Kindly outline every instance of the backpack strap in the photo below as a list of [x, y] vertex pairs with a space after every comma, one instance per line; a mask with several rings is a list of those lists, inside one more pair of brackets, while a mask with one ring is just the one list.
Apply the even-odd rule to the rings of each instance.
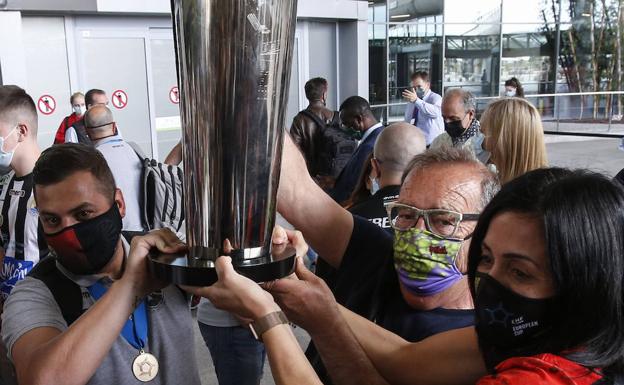
[[77, 320], [83, 314], [83, 304], [82, 291], [79, 285], [72, 281], [57, 269], [56, 263], [57, 259], [55, 255], [51, 254], [39, 262], [31, 271], [28, 275], [43, 282], [48, 288], [52, 294], [61, 311], [62, 315], [68, 326]]
[[151, 229], [149, 217], [146, 209], [147, 195], [146, 186], [147, 180], [149, 176], [149, 166], [156, 166], [157, 162], [149, 157], [148, 158], [137, 143], [130, 141], [126, 141], [126, 143], [132, 148], [134, 152], [140, 160], [142, 166], [141, 177], [141, 190], [139, 202], [142, 221], [142, 225], [144, 229]]
[[76, 133], [79, 143], [81, 143], [89, 145], [93, 145], [93, 143], [89, 137], [85, 126], [84, 119], [82, 119], [74, 123], [73, 127]]
[[137, 143], [131, 141], [127, 141], [124, 143], [127, 143], [133, 149], [135, 153], [141, 161], [143, 163], [152, 161], [151, 160], [151, 158], [146, 156], [146, 154], [145, 154]]
[[324, 130], [325, 129], [327, 124], [322, 121], [318, 116], [311, 111], [307, 109], [301, 111], [301, 113], [311, 119], [316, 123], [320, 130]]
[[330, 125], [337, 128], [340, 128], [341, 124], [340, 113], [339, 111], [334, 111], [334, 114], [332, 118], [331, 123]]

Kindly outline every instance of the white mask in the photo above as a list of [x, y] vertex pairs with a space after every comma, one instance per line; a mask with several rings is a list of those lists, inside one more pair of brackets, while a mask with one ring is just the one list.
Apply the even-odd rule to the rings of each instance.
[[4, 145], [5, 141], [20, 125], [16, 125], [14, 129], [9, 132], [4, 138], [0, 136], [0, 175], [8, 173], [11, 169], [11, 162], [16, 149], [19, 145], [19, 141], [16, 146], [12, 151], [8, 152], [4, 151]]
[[73, 110], [77, 115], [82, 116], [86, 111], [86, 106], [84, 105], [74, 105], [73, 108]]
[[514, 89], [510, 90], [506, 90], [505, 92], [505, 96], [510, 97], [514, 97], [516, 94], [516, 90]]

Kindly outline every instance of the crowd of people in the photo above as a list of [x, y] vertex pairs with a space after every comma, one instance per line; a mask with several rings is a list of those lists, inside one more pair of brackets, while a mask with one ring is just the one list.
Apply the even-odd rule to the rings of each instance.
[[[432, 91], [427, 72], [419, 71], [411, 76], [412, 86], [402, 93], [407, 105], [403, 121], [384, 126], [363, 97], [349, 96], [335, 112], [325, 106], [330, 85], [322, 77], [309, 80], [304, 89], [310, 105], [296, 116], [284, 141], [277, 210], [294, 229], [274, 228], [273, 245], [291, 243], [297, 251], [297, 267], [291, 277], [258, 284], [236, 273], [228, 256], [216, 259], [218, 282], [210, 287], [180, 287], [155, 280], [145, 263], [151, 248], [170, 253], [184, 251], [184, 234], [165, 228], [151, 231], [142, 202], [144, 156], [134, 144], [124, 140], [103, 91], [95, 89], [71, 95], [72, 114], [62, 121], [52, 146], [42, 151], [37, 144], [38, 118], [34, 101], [22, 88], [0, 85], [0, 134], [2, 269], [0, 276], [2, 311], [0, 355], [0, 384], [201, 384], [194, 346], [194, 321], [212, 355], [219, 384], [259, 384], [267, 356], [276, 384], [624, 384], [624, 186], [596, 172], [548, 167], [540, 113], [523, 95], [522, 85], [514, 77], [505, 83], [505, 96], [490, 103], [479, 117], [474, 96], [465, 89], [447, 89], [442, 96]], [[288, 321], [305, 329], [312, 339], [304, 354]], [[165, 160], [171, 170], [183, 160], [179, 143]], [[190, 294], [201, 298], [195, 322], [189, 303]], [[315, 272], [304, 266], [306, 255], [318, 257]]]

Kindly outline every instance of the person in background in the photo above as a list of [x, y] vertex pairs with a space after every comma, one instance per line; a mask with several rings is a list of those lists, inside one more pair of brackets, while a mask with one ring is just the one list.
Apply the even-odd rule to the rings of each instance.
[[459, 88], [447, 90], [445, 94], [442, 103], [442, 115], [444, 120], [445, 132], [438, 136], [431, 145], [430, 148], [450, 147], [463, 148], [468, 150], [484, 163], [488, 162], [489, 154], [482, 147], [484, 136], [480, 128], [480, 123], [476, 118], [476, 102], [474, 97], [471, 92]]
[[429, 74], [424, 71], [417, 71], [411, 76], [412, 88], [403, 91], [402, 96], [408, 102], [405, 113], [405, 121], [414, 125], [420, 129], [425, 134], [427, 147], [429, 146], [437, 136], [444, 132], [444, 123], [441, 111], [442, 97], [430, 89]]
[[[65, 143], [80, 143], [92, 145], [92, 142], [88, 136], [85, 128], [83, 119], [81, 118], [65, 131]], [[90, 89], [85, 96], [85, 100], [86, 110], [87, 110], [96, 105], [101, 105], [108, 106], [109, 101], [105, 91], [98, 89]]]
[[542, 122], [540, 114], [532, 104], [524, 99], [514, 97], [496, 100], [487, 107], [481, 118], [481, 129], [485, 136], [484, 147], [491, 155], [490, 161], [497, 169], [501, 183], [505, 183], [531, 170], [547, 167], [547, 159]]
[[[0, 313], [3, 309], [4, 302], [18, 282], [22, 280], [36, 264], [48, 254], [48, 248], [43, 236], [33, 193], [33, 170], [35, 163], [41, 152], [37, 141], [38, 123], [37, 111], [33, 99], [22, 89], [14, 85], [0, 86], [0, 176], [0, 237], [1, 241], [0, 260]], [[0, 343], [0, 382], [4, 385], [12, 384], [16, 382], [12, 366], [8, 360], [5, 345]]]
[[382, 132], [384, 128], [382, 123], [378, 122], [372, 111], [368, 102], [364, 98], [357, 96], [353, 96], [346, 99], [340, 107], [340, 117], [342, 125], [349, 131], [353, 138], [359, 141], [357, 148], [339, 175], [333, 188], [330, 190], [329, 194], [338, 204], [342, 203], [349, 198], [355, 187], [358, 179], [365, 165], [366, 158], [373, 152], [373, 147], [378, 135]]
[[524, 90], [520, 82], [517, 78], [513, 77], [506, 81], [504, 85], [505, 87], [505, 96], [508, 97], [516, 97], [523, 98], [525, 97]]
[[81, 92], [76, 92], [71, 96], [70, 101], [72, 108], [73, 112], [68, 116], [64, 118], [55, 135], [54, 144], [58, 144], [65, 143], [65, 134], [67, 129], [82, 118], [85, 112], [86, 112], [85, 97]]
[[116, 123], [110, 109], [104, 105], [95, 105], [89, 109], [84, 118], [84, 124], [87, 132], [95, 147], [104, 157], [114, 177], [116, 184], [123, 193], [126, 207], [126, 212], [122, 222], [124, 231], [144, 231], [141, 208], [142, 178], [143, 167], [142, 162], [132, 147], [119, 136]]
[[326, 79], [318, 77], [307, 81], [304, 88], [306, 97], [310, 103], [305, 110], [299, 112], [294, 118], [290, 130], [290, 134], [293, 140], [303, 153], [310, 174], [314, 179], [319, 173], [319, 158], [322, 150], [321, 141], [322, 135], [326, 125], [334, 120], [335, 114], [338, 119], [338, 114], [326, 107], [328, 91], [328, 83]]
[[357, 183], [350, 197], [342, 205], [344, 208], [348, 209], [366, 200], [378, 190], [378, 186], [373, 186], [373, 182], [372, 173], [373, 169], [371, 161], [374, 157], [372, 152], [367, 158], [365, 162], [365, 167], [363, 168]]

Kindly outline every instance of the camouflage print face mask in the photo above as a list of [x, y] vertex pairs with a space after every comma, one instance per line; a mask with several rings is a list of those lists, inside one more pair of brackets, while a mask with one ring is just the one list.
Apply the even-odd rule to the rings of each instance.
[[419, 296], [430, 296], [442, 292], [461, 279], [463, 275], [456, 267], [456, 258], [464, 241], [441, 238], [425, 230], [413, 228], [406, 231], [395, 230], [394, 251], [394, 262], [400, 282], [406, 289]]

